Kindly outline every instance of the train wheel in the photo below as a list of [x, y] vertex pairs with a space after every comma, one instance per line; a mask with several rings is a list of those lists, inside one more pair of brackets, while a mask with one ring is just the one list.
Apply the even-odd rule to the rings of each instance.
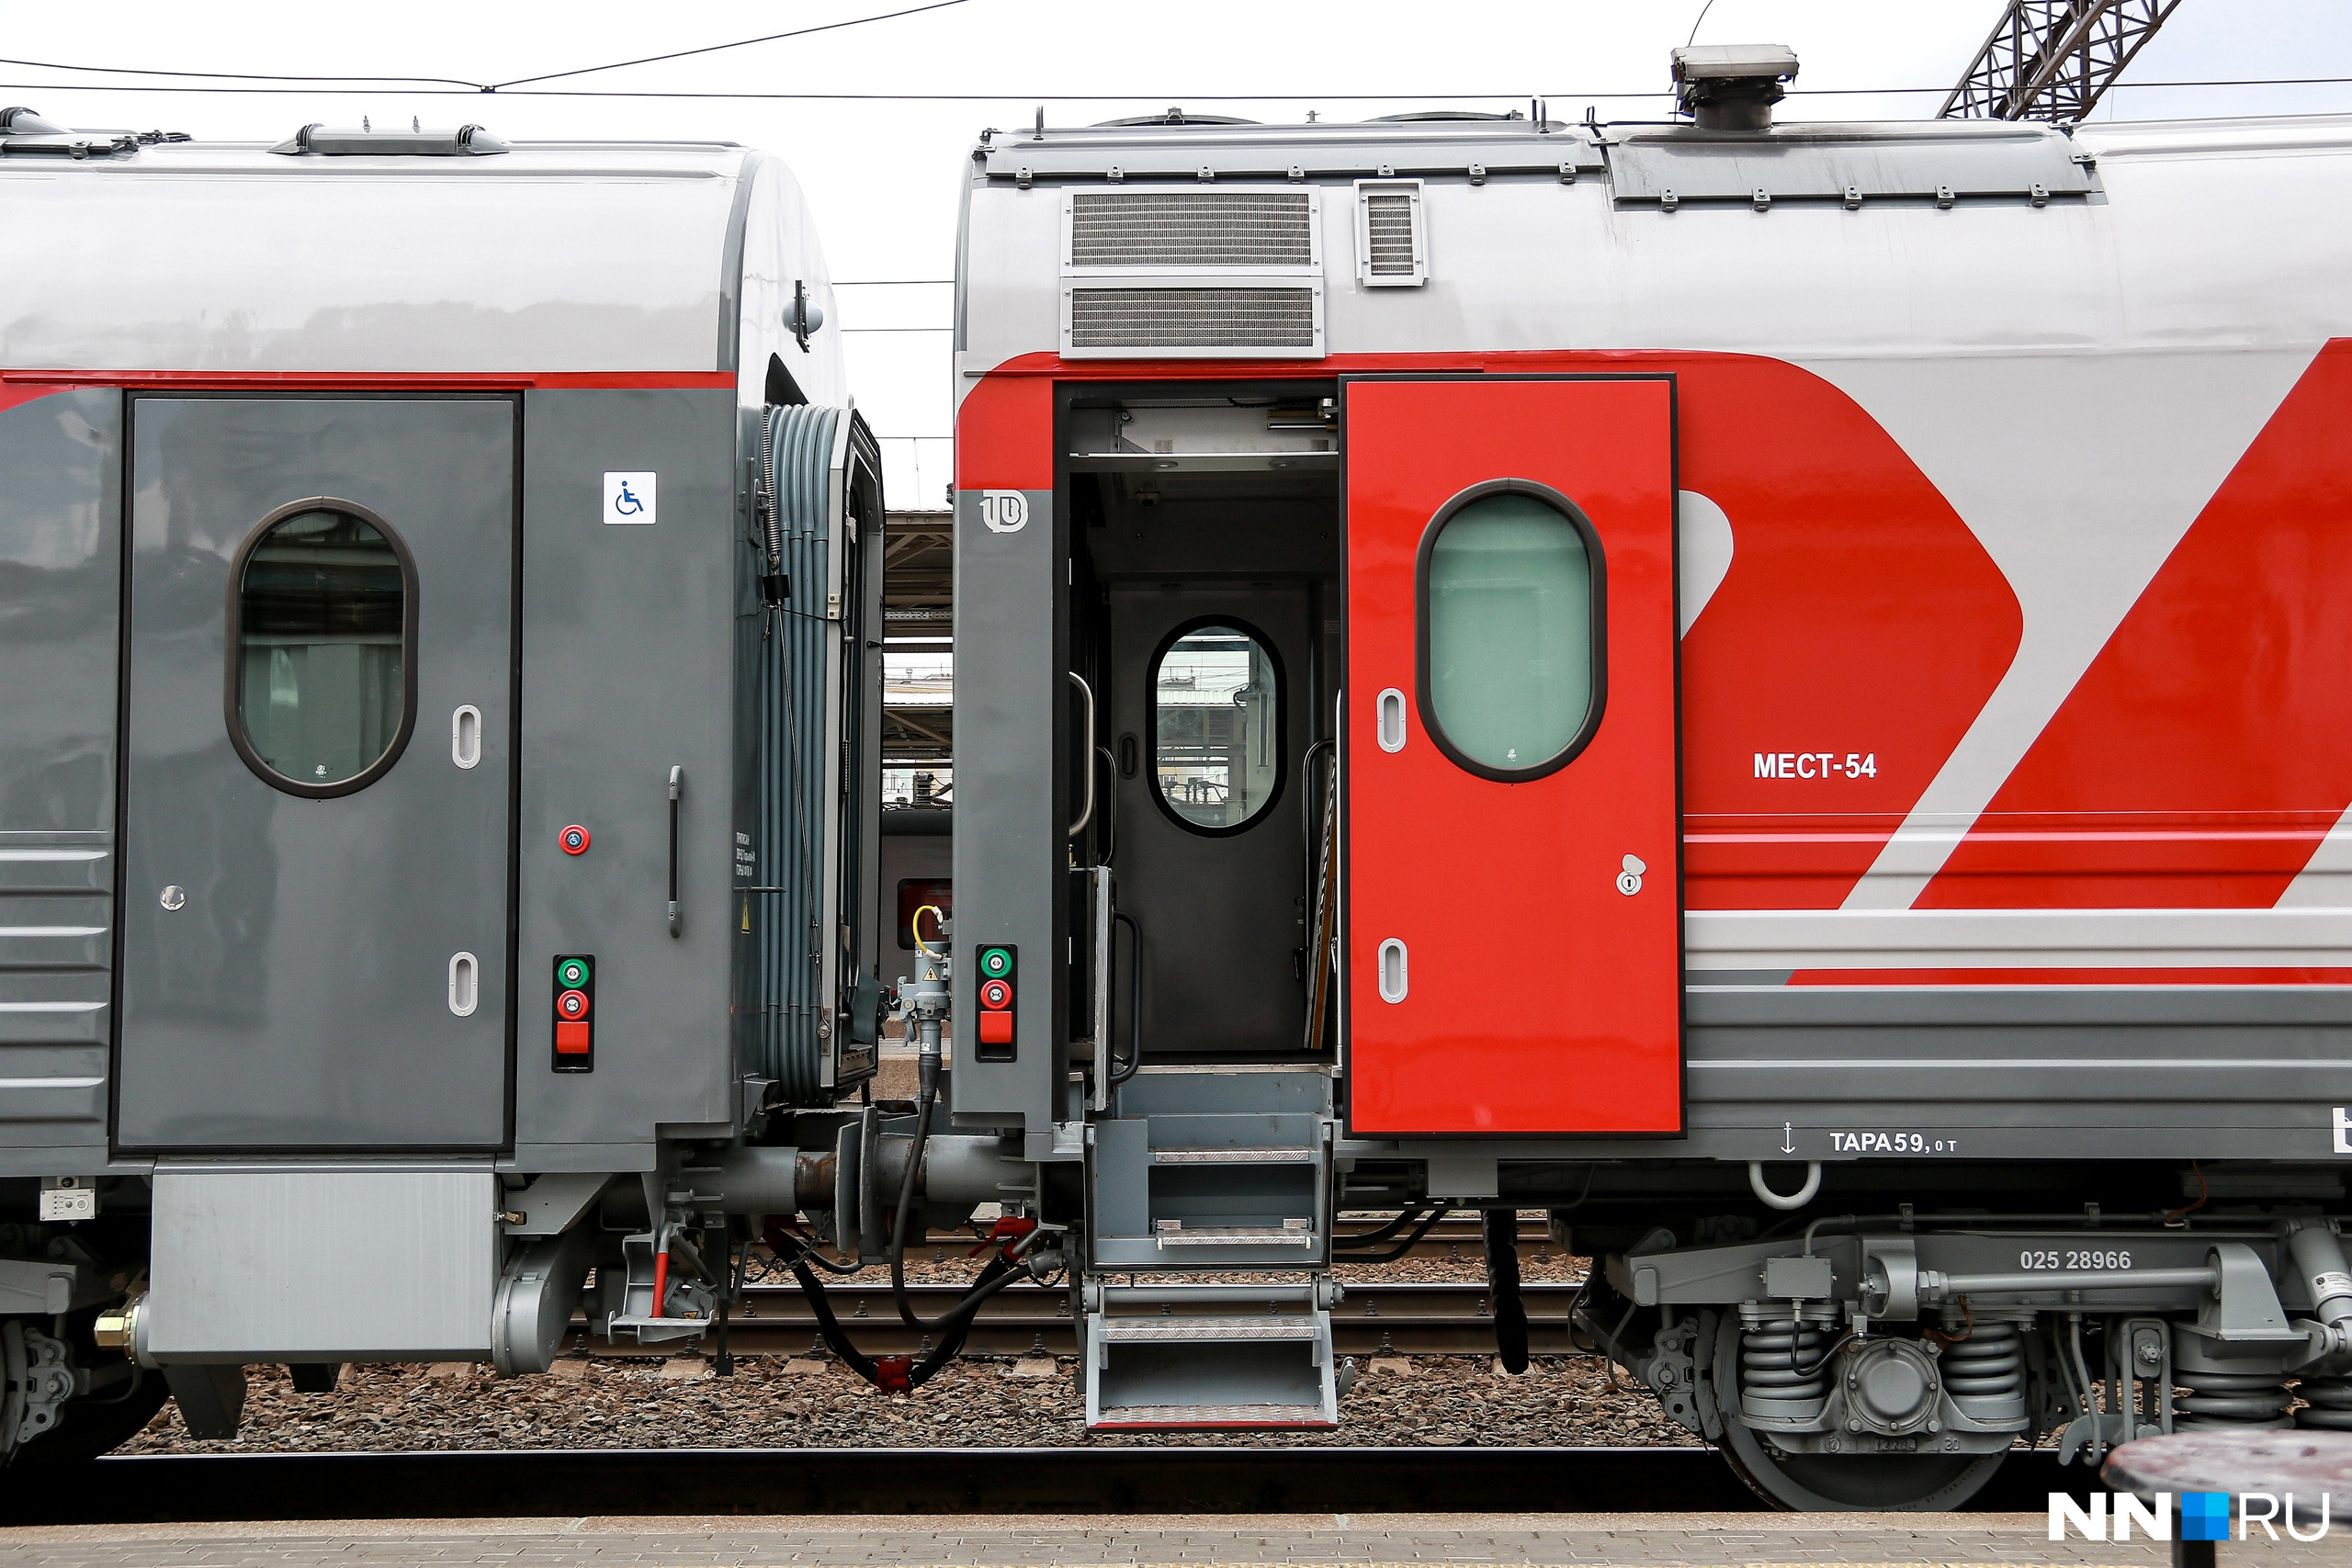
[[35, 1466], [81, 1462], [96, 1459], [121, 1446], [144, 1427], [169, 1397], [162, 1373], [147, 1371], [128, 1396], [69, 1402], [57, 1428], [24, 1444], [14, 1456], [17, 1466]]
[[1733, 1471], [1748, 1488], [1771, 1506], [1792, 1511], [1939, 1511], [1960, 1508], [1988, 1483], [2006, 1457], [2006, 1450], [1984, 1454], [1821, 1455], [1773, 1453], [1758, 1432], [1730, 1416], [1738, 1407], [1736, 1320], [1727, 1314], [1716, 1337], [1713, 1383], [1726, 1420], [1719, 1448]]
[[1961, 1507], [1988, 1482], [2007, 1456], [2005, 1452], [1973, 1455], [1773, 1455], [1752, 1428], [1727, 1421], [1721, 1450], [1735, 1473], [1758, 1495], [1777, 1507], [1795, 1511], [1941, 1511]]

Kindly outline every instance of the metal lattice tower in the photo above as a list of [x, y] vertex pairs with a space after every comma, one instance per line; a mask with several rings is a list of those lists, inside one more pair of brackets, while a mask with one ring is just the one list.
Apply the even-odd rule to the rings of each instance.
[[2005, 13], [1938, 114], [1942, 118], [2032, 118], [2071, 123], [2086, 118], [2101, 96], [2178, 5], [2179, 0], [2010, 0]]

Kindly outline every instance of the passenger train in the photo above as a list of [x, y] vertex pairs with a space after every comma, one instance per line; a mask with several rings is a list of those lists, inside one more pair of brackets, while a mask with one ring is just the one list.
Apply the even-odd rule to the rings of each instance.
[[[0, 193], [11, 307], [0, 334], [0, 640], [14, 678], [0, 689], [0, 1116], [15, 1199], [1, 1440], [26, 1458], [103, 1450], [171, 1391], [193, 1431], [234, 1431], [245, 1364], [450, 1359], [541, 1371], [572, 1325], [637, 1343], [696, 1343], [720, 1323], [757, 1244], [824, 1303], [824, 1269], [902, 1262], [910, 1235], [996, 1205], [989, 1261], [921, 1360], [868, 1356], [824, 1313], [837, 1353], [882, 1387], [913, 1387], [955, 1354], [979, 1300], [1022, 1280], [1069, 1291], [1092, 1429], [1291, 1429], [1344, 1423], [1334, 1264], [1382, 1259], [1449, 1213], [1485, 1213], [1502, 1358], [1516, 1364], [1516, 1213], [1594, 1260], [1578, 1330], [1769, 1500], [1790, 1508], [1954, 1507], [2029, 1441], [2090, 1461], [2136, 1435], [2202, 1426], [2352, 1427], [2352, 1282], [2340, 1237], [2352, 1152], [2352, 361], [2339, 276], [2352, 255], [2352, 121], [1775, 123], [1787, 51], [1699, 48], [1677, 57], [1685, 116], [1657, 125], [1450, 114], [1272, 127], [1195, 116], [982, 133], [966, 164], [955, 305], [956, 691], [953, 923], [886, 992], [877, 863], [879, 479], [840, 371], [831, 294], [788, 175], [737, 148], [502, 143], [486, 132], [306, 132], [276, 148], [157, 142], [0, 121]], [[876, 1100], [870, 1082], [887, 1011], [919, 1051], [918, 1098]]]

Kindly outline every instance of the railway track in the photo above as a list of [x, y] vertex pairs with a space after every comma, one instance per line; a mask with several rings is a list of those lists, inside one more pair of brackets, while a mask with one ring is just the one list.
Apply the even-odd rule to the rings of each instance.
[[[1233, 1445], [1002, 1449], [712, 1449], [211, 1455], [106, 1459], [80, 1465], [11, 1469], [0, 1487], [0, 1524], [725, 1515], [1008, 1515], [1761, 1511], [1713, 1450], [1613, 1448], [1385, 1448]], [[2015, 1455], [1971, 1508], [2041, 1513], [2049, 1491], [2080, 1490], [2088, 1477], [2045, 1452]]]
[[[1336, 1348], [1347, 1356], [1479, 1354], [1494, 1348], [1492, 1301], [1482, 1283], [1398, 1282], [1347, 1285], [1345, 1297], [1331, 1312]], [[967, 1343], [967, 1355], [1075, 1355], [1079, 1348], [1068, 1290], [1013, 1285], [983, 1303]], [[729, 1348], [739, 1354], [791, 1354], [808, 1350], [817, 1335], [816, 1319], [797, 1285], [763, 1281], [748, 1286], [746, 1306], [729, 1321]], [[869, 1354], [919, 1354], [929, 1342], [899, 1321], [887, 1277], [876, 1269], [874, 1280], [828, 1280], [831, 1305], [852, 1338]], [[1576, 1349], [1567, 1334], [1576, 1285], [1536, 1283], [1522, 1287], [1533, 1354], [1567, 1354]], [[963, 1296], [965, 1286], [910, 1283], [908, 1292], [917, 1315], [934, 1318]]]

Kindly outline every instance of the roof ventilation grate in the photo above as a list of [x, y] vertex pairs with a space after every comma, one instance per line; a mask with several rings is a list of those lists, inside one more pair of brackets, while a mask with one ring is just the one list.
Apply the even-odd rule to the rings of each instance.
[[1310, 287], [1079, 288], [1069, 290], [1069, 348], [1078, 351], [1224, 351], [1239, 354], [1292, 351], [1311, 355], [1320, 353], [1317, 290]]
[[1313, 203], [1310, 191], [1168, 191], [1073, 194], [1070, 199], [1069, 265], [1075, 267], [1310, 266], [1316, 265]]
[[1423, 283], [1427, 278], [1426, 250], [1420, 181], [1359, 182], [1358, 225], [1359, 282], [1367, 287], [1412, 287]]

